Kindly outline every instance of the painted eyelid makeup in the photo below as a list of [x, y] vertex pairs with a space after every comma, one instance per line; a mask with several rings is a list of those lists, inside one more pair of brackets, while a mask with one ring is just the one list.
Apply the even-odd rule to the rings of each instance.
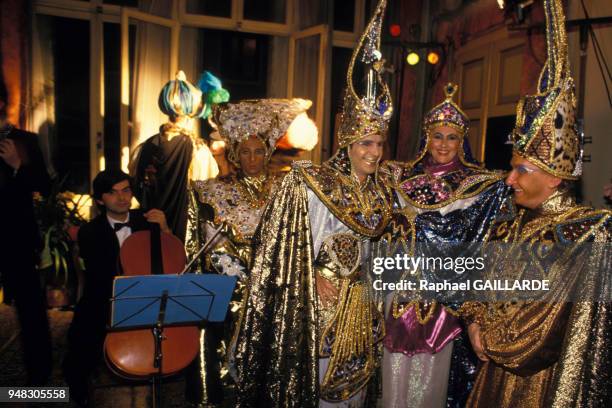
[[519, 174], [524, 174], [536, 172], [536, 170], [523, 165], [519, 165], [515, 167], [515, 168]]

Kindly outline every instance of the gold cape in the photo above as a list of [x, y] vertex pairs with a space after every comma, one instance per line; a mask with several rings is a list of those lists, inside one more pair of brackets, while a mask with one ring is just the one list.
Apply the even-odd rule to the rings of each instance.
[[[576, 288], [581, 287], [583, 299], [594, 299], [598, 286], [579, 281], [578, 277], [593, 276], [595, 271], [600, 274], [595, 279], [603, 282], [608, 277], [602, 276], [609, 269], [610, 257], [605, 245], [611, 241], [612, 214], [608, 211], [577, 206], [567, 193], [555, 193], [538, 210], [528, 211], [522, 210], [514, 221], [505, 221], [493, 228], [491, 239], [520, 245], [530, 253], [530, 264], [542, 265], [543, 278], [559, 283], [543, 301], [531, 301], [488, 303], [468, 302], [459, 310], [466, 321], [478, 323], [481, 327], [481, 339], [485, 353], [490, 360], [482, 364], [468, 402], [467, 407], [489, 407], [494, 400], [497, 407], [563, 407], [604, 406], [609, 394], [610, 376], [608, 372], [612, 362], [610, 348], [606, 343], [612, 329], [610, 303], [580, 302], [572, 303], [565, 301]], [[500, 259], [494, 259], [509, 278], [519, 279], [524, 270], [519, 253], [510, 250]], [[586, 254], [573, 243], [591, 242], [600, 244]], [[555, 245], [567, 245], [562, 253], [555, 252], [547, 254], [546, 248]]]
[[[344, 152], [320, 166], [297, 161], [262, 214], [262, 220], [253, 239], [254, 255], [250, 278], [249, 294], [237, 347], [237, 368], [239, 377], [238, 406], [249, 407], [259, 406], [274, 407], [318, 407], [320, 394], [319, 371], [320, 346], [324, 335], [319, 325], [320, 313], [316, 289], [314, 247], [309, 216], [307, 186], [312, 189], [331, 212], [354, 232], [361, 236], [372, 237], [380, 233], [388, 221], [390, 214], [388, 190], [381, 189], [370, 180], [370, 189], [387, 192], [377, 195], [379, 200], [372, 200], [371, 191], [357, 191], [346, 184], [347, 168], [343, 168], [348, 159]], [[371, 199], [368, 203], [363, 202], [365, 198]]]
[[192, 188], [197, 195], [191, 198], [200, 205], [193, 205], [197, 210], [190, 214], [193, 227], [189, 229], [191, 239], [187, 246], [192, 256], [197, 252], [214, 230], [220, 227], [220, 233], [200, 261], [197, 271], [205, 271], [239, 277], [232, 297], [224, 325], [212, 326], [202, 330], [200, 337], [200, 352], [194, 365], [187, 374], [187, 396], [190, 402], [206, 405], [214, 404], [224, 398], [224, 390], [233, 384], [231, 373], [234, 355], [234, 348], [244, 308], [243, 303], [245, 298], [251, 254], [251, 239], [257, 227], [267, 200], [280, 182], [278, 177], [264, 174], [257, 177], [248, 177], [242, 174], [232, 174], [211, 179], [192, 183]]
[[[239, 380], [238, 405], [246, 406], [316, 406], [318, 402], [318, 356], [317, 305], [313, 259], [313, 247], [308, 218], [307, 198], [305, 185], [296, 171], [291, 171], [285, 178], [278, 192], [262, 214], [262, 221], [254, 237], [255, 254], [250, 275], [251, 279], [243, 323], [237, 346], [237, 365]], [[274, 330], [280, 326], [283, 330]]]

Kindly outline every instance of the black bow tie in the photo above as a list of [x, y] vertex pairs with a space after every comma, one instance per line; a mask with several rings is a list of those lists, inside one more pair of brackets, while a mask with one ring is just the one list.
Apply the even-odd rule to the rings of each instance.
[[114, 226], [114, 231], [116, 232], [120, 230], [125, 227], [130, 227], [129, 223], [115, 223]]

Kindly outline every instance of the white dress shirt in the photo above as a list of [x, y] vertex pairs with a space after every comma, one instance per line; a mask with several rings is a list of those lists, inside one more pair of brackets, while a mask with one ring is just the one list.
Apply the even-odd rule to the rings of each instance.
[[[119, 242], [119, 246], [121, 247], [124, 241], [131, 235], [132, 231], [130, 227], [126, 226], [117, 231], [115, 231], [115, 233]], [[114, 230], [114, 228], [115, 224], [120, 223], [129, 223], [129, 212], [128, 215], [125, 221], [122, 221], [116, 220], [112, 218], [107, 215], [107, 219], [112, 229]]]

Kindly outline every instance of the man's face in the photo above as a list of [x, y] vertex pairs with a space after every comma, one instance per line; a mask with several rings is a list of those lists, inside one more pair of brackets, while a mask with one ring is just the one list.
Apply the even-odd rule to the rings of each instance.
[[515, 154], [514, 153], [511, 162], [512, 169], [506, 179], [506, 184], [510, 186], [514, 189], [514, 197], [516, 204], [533, 210], [539, 206], [556, 191], [561, 179], [553, 176], [547, 173], [525, 159]]
[[241, 168], [245, 175], [253, 177], [261, 174], [264, 170], [266, 158], [266, 148], [263, 142], [257, 136], [250, 136], [249, 138], [241, 142], [238, 148], [238, 157]]
[[111, 191], [102, 194], [102, 200], [96, 200], [100, 205], [104, 205], [108, 214], [111, 216], [121, 217], [126, 215], [129, 211], [133, 194], [130, 185], [129, 180], [124, 180], [112, 186]]
[[379, 134], [371, 134], [350, 145], [348, 148], [348, 153], [353, 171], [360, 181], [363, 182], [367, 176], [367, 175], [375, 173], [379, 162], [383, 156], [384, 137]]
[[431, 130], [428, 151], [436, 164], [445, 164], [449, 163], [457, 156], [461, 142], [461, 137], [456, 129], [448, 126], [440, 126]]

